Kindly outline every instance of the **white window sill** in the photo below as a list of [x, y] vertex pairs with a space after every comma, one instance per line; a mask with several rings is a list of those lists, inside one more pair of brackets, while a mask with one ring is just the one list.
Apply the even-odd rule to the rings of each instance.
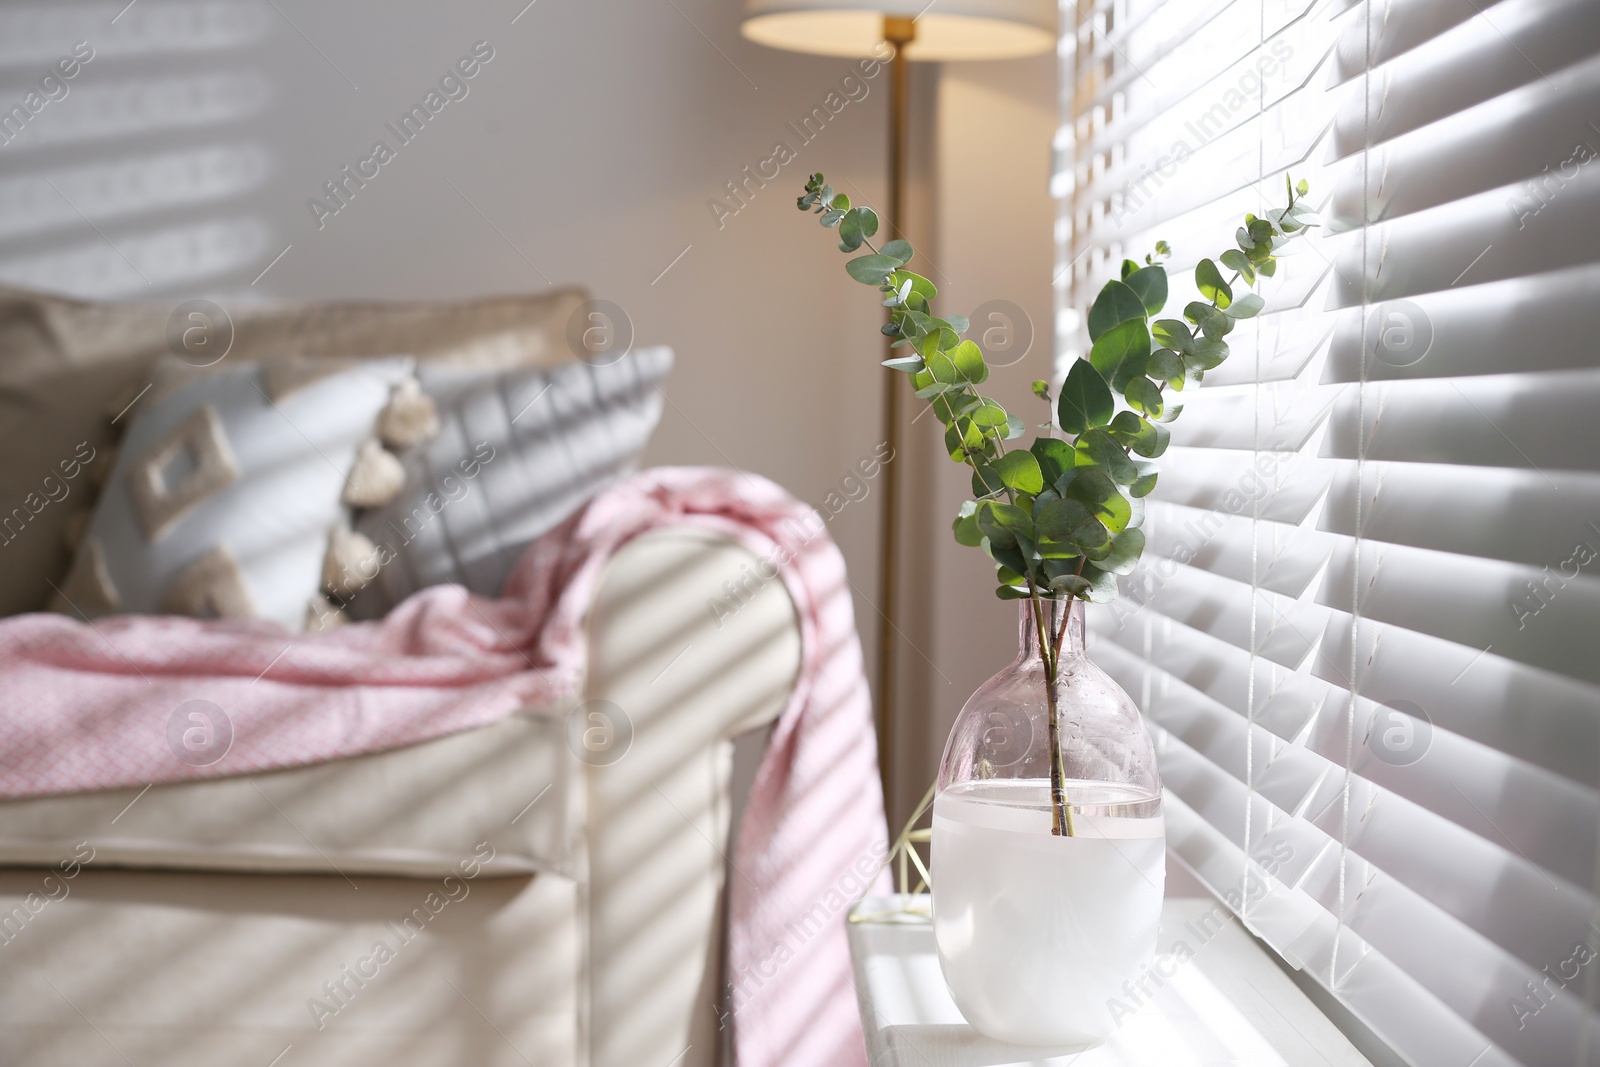
[[[1368, 1067], [1369, 1062], [1221, 906], [1209, 899], [1167, 899], [1163, 911], [1156, 967], [1137, 996], [1122, 999], [1131, 1012], [1103, 1045], [1084, 1052], [1053, 1053], [993, 1042], [972, 1031], [950, 998], [940, 972], [931, 924], [905, 925], [868, 922], [849, 924], [849, 940], [871, 1067], [1134, 1067], [1286, 1067], [1304, 1064]], [[891, 899], [867, 898], [857, 908], [861, 914], [890, 910]], [[1216, 909], [1208, 925], [1200, 920]]]

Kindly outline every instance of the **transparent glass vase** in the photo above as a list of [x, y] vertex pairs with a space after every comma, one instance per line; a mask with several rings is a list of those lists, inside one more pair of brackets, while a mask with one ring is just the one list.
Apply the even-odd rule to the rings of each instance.
[[[1129, 695], [1084, 655], [1084, 601], [1052, 598], [1020, 601], [1019, 656], [971, 695], [952, 728], [941, 763], [933, 812], [932, 842], [934, 923], [940, 963], [953, 998], [969, 1023], [989, 1038], [1024, 1045], [1086, 1048], [1103, 1040], [1117, 1024], [1113, 1001], [1153, 958], [1163, 893], [1165, 845], [1160, 783], [1152, 742]], [[1060, 757], [1059, 790], [1052, 790], [1050, 696], [1040, 626], [1057, 658], [1054, 697]]]

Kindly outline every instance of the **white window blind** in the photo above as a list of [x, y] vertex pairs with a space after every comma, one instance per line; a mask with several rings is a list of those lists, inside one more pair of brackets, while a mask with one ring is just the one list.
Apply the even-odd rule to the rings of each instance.
[[1259, 936], [1317, 980], [1410, 1063], [1446, 1067], [1600, 1063], [1600, 914], [1596, 914], [1600, 789], [1600, 10], [1597, 0], [1106, 0], [1063, 5], [1063, 124], [1058, 135], [1058, 353], [1071, 361], [1088, 347], [1079, 315], [1124, 257], [1140, 258], [1161, 238], [1172, 244], [1170, 316], [1194, 298], [1193, 264], [1226, 248], [1243, 213], [1283, 204], [1285, 172], [1308, 179], [1323, 227], [1296, 243], [1263, 289], [1268, 311], [1231, 334], [1231, 360], [1174, 398], [1185, 405], [1147, 512], [1148, 551], [1117, 608], [1092, 611], [1093, 655], [1144, 708], [1160, 754], [1171, 848]]

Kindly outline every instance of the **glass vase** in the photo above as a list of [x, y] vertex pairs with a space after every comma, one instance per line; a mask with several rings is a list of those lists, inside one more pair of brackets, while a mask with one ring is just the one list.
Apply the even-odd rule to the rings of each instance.
[[[1015, 661], [983, 684], [968, 700], [952, 728], [941, 763], [933, 812], [932, 838], [934, 923], [940, 964], [952, 996], [968, 1022], [986, 1037], [1015, 1044], [1080, 1049], [1100, 1042], [1116, 1027], [1112, 1000], [1153, 959], [1163, 894], [1165, 841], [1159, 777], [1152, 742], [1129, 695], [1085, 656], [1083, 600], [1020, 600], [1019, 652]], [[1056, 665], [1054, 684], [1047, 684], [1050, 658]], [[1061, 761], [1052, 769], [1052, 736]]]

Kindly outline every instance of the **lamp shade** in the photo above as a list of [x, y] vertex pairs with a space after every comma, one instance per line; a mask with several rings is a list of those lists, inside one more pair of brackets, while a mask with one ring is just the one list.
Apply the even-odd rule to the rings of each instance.
[[884, 17], [914, 18], [917, 36], [904, 48], [907, 59], [936, 61], [1002, 59], [1046, 52], [1056, 45], [1057, 11], [1055, 0], [939, 0], [933, 5], [924, 0], [746, 0], [742, 32], [748, 39], [771, 47], [816, 54], [852, 57], [870, 56], [884, 39]]

